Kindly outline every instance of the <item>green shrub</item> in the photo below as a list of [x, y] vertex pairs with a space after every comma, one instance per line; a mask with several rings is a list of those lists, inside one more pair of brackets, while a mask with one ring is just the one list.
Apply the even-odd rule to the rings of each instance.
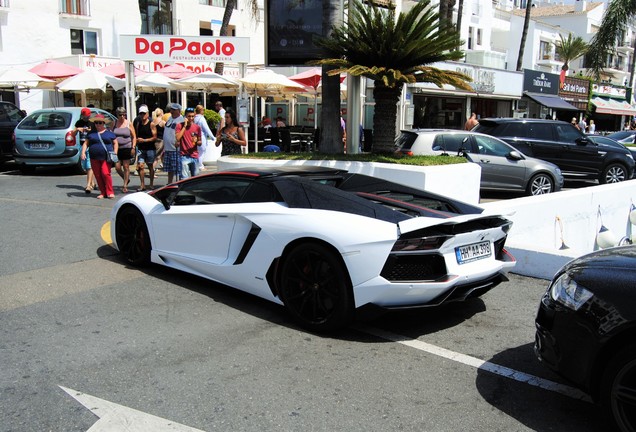
[[232, 155], [233, 158], [258, 159], [281, 160], [328, 160], [349, 161], [372, 162], [390, 163], [399, 164], [425, 166], [444, 165], [465, 163], [469, 162], [464, 157], [444, 156], [410, 156], [394, 154], [395, 155], [365, 154], [332, 154], [310, 153], [294, 153], [272, 152], [260, 152], [238, 155]]

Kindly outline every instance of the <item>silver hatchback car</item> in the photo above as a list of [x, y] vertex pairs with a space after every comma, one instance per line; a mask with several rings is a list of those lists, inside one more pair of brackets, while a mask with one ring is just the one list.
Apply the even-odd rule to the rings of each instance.
[[[83, 172], [80, 159], [81, 145], [79, 134], [74, 138], [71, 133], [75, 124], [80, 118], [81, 107], [65, 107], [63, 108], [52, 108], [37, 110], [26, 117], [16, 126], [14, 133], [14, 149], [13, 154], [17, 167], [24, 173], [33, 173], [38, 166], [75, 167], [77, 172]], [[107, 118], [107, 125], [115, 121], [115, 117], [106, 111], [96, 108], [91, 108], [91, 118], [100, 112]]]
[[409, 155], [436, 155], [463, 156], [472, 162], [479, 164], [481, 168], [481, 177], [480, 190], [507, 190], [524, 192], [528, 195], [541, 195], [561, 190], [564, 180], [560, 169], [552, 163], [526, 156], [505, 142], [491, 136], [473, 132], [453, 130], [420, 129], [420, 130], [403, 130], [396, 140], [397, 152]]

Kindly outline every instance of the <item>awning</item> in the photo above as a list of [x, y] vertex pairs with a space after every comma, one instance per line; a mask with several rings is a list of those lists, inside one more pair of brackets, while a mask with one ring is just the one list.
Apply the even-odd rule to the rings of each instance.
[[624, 101], [619, 101], [611, 99], [606, 99], [598, 97], [594, 97], [591, 101], [596, 107], [596, 113], [603, 114], [607, 114], [625, 116], [631, 116], [636, 115], [636, 109], [629, 104], [628, 102]]
[[524, 95], [528, 97], [538, 103], [549, 108], [557, 110], [582, 111], [580, 109], [572, 105], [557, 95], [553, 95], [541, 94], [525, 92]]

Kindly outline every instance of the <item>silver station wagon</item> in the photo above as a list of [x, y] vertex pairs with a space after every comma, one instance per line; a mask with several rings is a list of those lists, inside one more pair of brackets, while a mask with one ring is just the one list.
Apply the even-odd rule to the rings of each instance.
[[[81, 148], [80, 133], [73, 137], [71, 133], [75, 124], [80, 118], [81, 107], [67, 107], [63, 108], [52, 108], [37, 110], [26, 117], [18, 124], [14, 132], [15, 140], [13, 156], [17, 166], [22, 173], [33, 173], [37, 167], [70, 167], [75, 168], [77, 172], [83, 172], [81, 165]], [[91, 118], [100, 112], [107, 118], [107, 126], [116, 120], [114, 116], [106, 111], [96, 108], [91, 108]]]
[[397, 152], [409, 155], [436, 155], [465, 156], [469, 161], [479, 164], [481, 168], [480, 190], [505, 190], [523, 192], [528, 195], [541, 195], [561, 190], [564, 180], [560, 169], [552, 163], [526, 156], [508, 144], [501, 140], [488, 135], [468, 131], [448, 130], [420, 129], [422, 130], [403, 130], [396, 140]]

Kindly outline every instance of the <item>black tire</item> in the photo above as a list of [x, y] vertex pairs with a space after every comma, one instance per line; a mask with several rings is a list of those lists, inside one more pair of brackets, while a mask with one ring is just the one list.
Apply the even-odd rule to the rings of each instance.
[[528, 195], [533, 196], [541, 195], [550, 193], [554, 192], [554, 181], [550, 175], [543, 173], [538, 173], [532, 177], [528, 183], [526, 191]]
[[143, 216], [139, 210], [131, 206], [127, 206], [120, 210], [116, 219], [115, 233], [117, 245], [120, 252], [128, 263], [135, 266], [142, 266], [146, 265], [150, 262], [151, 246], [149, 233]]
[[631, 431], [636, 431], [636, 345], [631, 345], [622, 350], [610, 360], [604, 372], [601, 385], [600, 401], [608, 416], [612, 419], [619, 430], [624, 432]]
[[628, 180], [628, 173], [626, 168], [622, 164], [618, 163], [611, 163], [603, 170], [601, 175], [598, 181], [602, 184], [616, 183]]
[[295, 247], [286, 255], [282, 264], [279, 288], [281, 299], [292, 316], [300, 325], [312, 331], [330, 331], [344, 327], [352, 321], [354, 312], [351, 287], [349, 277], [343, 264], [339, 257], [325, 246], [315, 243], [305, 243]]
[[36, 167], [31, 165], [20, 164], [18, 168], [22, 175], [32, 175], [35, 173]]

